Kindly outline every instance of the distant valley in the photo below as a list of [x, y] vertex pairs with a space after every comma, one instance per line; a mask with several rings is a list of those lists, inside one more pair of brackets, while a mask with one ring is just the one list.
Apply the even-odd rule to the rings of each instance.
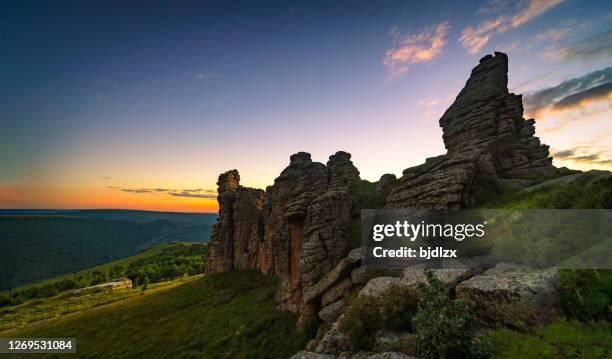
[[21, 285], [75, 272], [129, 256], [156, 244], [170, 241], [193, 242], [208, 242], [212, 227], [217, 218], [217, 214], [144, 211], [136, 210], [0, 210], [0, 271], [4, 274], [0, 280], [0, 291], [7, 290]]

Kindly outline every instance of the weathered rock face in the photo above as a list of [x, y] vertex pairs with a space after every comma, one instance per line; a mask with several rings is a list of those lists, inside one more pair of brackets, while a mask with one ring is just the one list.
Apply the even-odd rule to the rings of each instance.
[[260, 228], [260, 221], [263, 204], [263, 191], [258, 189], [246, 188], [239, 185], [240, 177], [237, 170], [231, 170], [220, 175], [217, 183], [218, 189], [219, 217], [218, 221], [213, 228], [209, 249], [208, 270], [212, 272], [219, 272], [234, 269], [244, 269], [249, 268], [251, 263], [257, 262]]
[[304, 304], [303, 293], [315, 284], [341, 260], [346, 251], [346, 229], [351, 221], [351, 207], [350, 188], [353, 183], [360, 180], [358, 171], [353, 165], [347, 152], [338, 152], [331, 156], [326, 165], [311, 160], [310, 154], [301, 152], [291, 156], [289, 165], [266, 191], [239, 186], [239, 172], [232, 170], [219, 176], [219, 219], [213, 231], [210, 245], [209, 272], [253, 268], [280, 277], [277, 302], [281, 308], [301, 313], [305, 318], [317, 315], [317, 304]]
[[555, 288], [555, 284], [558, 274], [557, 269], [531, 270], [509, 265], [502, 263], [480, 275], [475, 276], [458, 284], [456, 289], [457, 295], [466, 299], [475, 309], [475, 315], [484, 323], [491, 326], [497, 326], [502, 325], [521, 329], [525, 326], [533, 326], [549, 322], [559, 314], [558, 294]]
[[435, 208], [456, 208], [469, 204], [469, 194], [475, 180], [482, 179], [498, 180], [552, 177], [557, 174], [557, 169], [552, 166], [552, 158], [548, 157], [548, 146], [542, 144], [535, 135], [534, 119], [527, 120], [523, 118], [522, 96], [508, 93], [508, 60], [505, 54], [497, 52], [493, 55], [486, 55], [473, 70], [470, 77], [453, 104], [449, 107], [439, 121], [443, 131], [443, 138], [447, 154], [427, 159], [425, 164], [405, 170], [387, 199], [387, 208], [412, 207]]

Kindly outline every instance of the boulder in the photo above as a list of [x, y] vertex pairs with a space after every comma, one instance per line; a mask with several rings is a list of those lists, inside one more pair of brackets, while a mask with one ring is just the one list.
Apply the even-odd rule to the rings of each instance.
[[504, 264], [468, 279], [457, 285], [456, 290], [457, 296], [463, 298], [472, 305], [476, 315], [485, 324], [493, 326], [503, 325], [522, 329], [526, 326], [533, 326], [549, 322], [559, 313], [558, 300], [558, 294], [555, 288], [555, 283], [559, 272], [555, 268], [539, 270], [513, 268]]
[[331, 303], [342, 297], [342, 296], [347, 290], [353, 286], [352, 280], [349, 276], [338, 283], [331, 288], [326, 291], [321, 297], [321, 306], [326, 306]]
[[313, 303], [326, 291], [349, 276], [352, 270], [361, 263], [361, 259], [364, 254], [364, 248], [360, 247], [350, 251], [347, 257], [340, 260], [336, 266], [319, 281], [315, 284], [304, 290], [304, 294], [303, 299], [304, 303]]
[[365, 268], [366, 267], [359, 266], [361, 267], [354, 268], [351, 272], [351, 280], [352, 280], [354, 284], [363, 284], [366, 282], [367, 276], [367, 272]]
[[361, 290], [358, 295], [360, 297], [368, 296], [375, 297], [380, 297], [384, 295], [390, 288], [397, 285], [401, 285], [401, 281], [400, 278], [392, 277], [375, 277], [377, 278], [370, 279], [367, 283]]
[[381, 352], [383, 353], [378, 353], [368, 356], [368, 359], [417, 359], [417, 358], [398, 352]]
[[[465, 268], [461, 269], [429, 269], [447, 288], [454, 288], [459, 283], [482, 271], [480, 268]], [[414, 268], [410, 267], [403, 270], [401, 280], [401, 284], [410, 287], [417, 287], [421, 283], [425, 283], [427, 280], [425, 272], [422, 268]]]
[[291, 356], [291, 358], [289, 359], [333, 359], [336, 357], [333, 355], [325, 354], [306, 351], [301, 351]]
[[[385, 330], [379, 330], [375, 335], [375, 340], [374, 349], [376, 352], [397, 351], [406, 352], [414, 346], [414, 335], [410, 333], [406, 332], [396, 332]], [[409, 352], [412, 354], [412, 351]]]
[[342, 320], [343, 316], [342, 314], [340, 317], [325, 334], [319, 343], [315, 351], [316, 353], [338, 354], [342, 352], [349, 351], [353, 350], [352, 344], [349, 337], [344, 333], [340, 329], [340, 324]]
[[338, 320], [344, 309], [345, 301], [341, 299], [322, 308], [318, 315], [321, 320], [326, 323], [332, 323]]

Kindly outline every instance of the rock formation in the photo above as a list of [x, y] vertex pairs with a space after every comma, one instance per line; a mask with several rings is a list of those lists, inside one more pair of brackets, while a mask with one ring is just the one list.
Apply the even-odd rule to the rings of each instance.
[[303, 292], [314, 285], [340, 261], [347, 251], [346, 230], [351, 221], [351, 206], [350, 187], [356, 181], [360, 181], [358, 170], [353, 165], [347, 152], [338, 152], [330, 157], [326, 165], [311, 160], [310, 153], [300, 152], [291, 156], [289, 165], [266, 191], [239, 186], [240, 177], [235, 169], [219, 176], [218, 186], [219, 216], [211, 237], [208, 270], [212, 272], [251, 268], [280, 277], [277, 299], [280, 308], [301, 313], [304, 320], [315, 316], [318, 309], [317, 305], [303, 302]]
[[[300, 152], [290, 156], [290, 163], [265, 191], [241, 186], [238, 171], [233, 170], [220, 175], [218, 183], [219, 219], [213, 230], [209, 248], [208, 271], [214, 272], [249, 268], [280, 277], [277, 299], [279, 308], [299, 313], [302, 321], [317, 317], [331, 324], [331, 330], [310, 349], [319, 353], [303, 352], [296, 357], [326, 357], [349, 349], [347, 339], [338, 327], [347, 303], [341, 298], [344, 292], [355, 286], [363, 286], [359, 296], [379, 296], [395, 285], [414, 287], [425, 279], [421, 269], [407, 269], [400, 278], [380, 277], [369, 280], [364, 268], [360, 267], [363, 250], [355, 249], [347, 255], [347, 229], [356, 218], [359, 208], [352, 208], [355, 198], [351, 198], [352, 188], [361, 179], [347, 152], [336, 152], [325, 165], [311, 160], [310, 153]], [[541, 144], [535, 135], [534, 119], [524, 120], [521, 96], [508, 93], [507, 84], [508, 61], [506, 54], [497, 53], [482, 58], [456, 99], [439, 121], [447, 154], [427, 159], [425, 163], [405, 170], [401, 179], [386, 173], [373, 188], [379, 198], [386, 198], [386, 207], [457, 208], [470, 204], [470, 195], [480, 181], [495, 181], [504, 185], [526, 185], [537, 179], [553, 178], [561, 174], [548, 155], [548, 146]], [[508, 305], [513, 306], [524, 299], [536, 302], [549, 297], [552, 279], [548, 273], [498, 272], [483, 272], [484, 268], [442, 269], [436, 271], [444, 284], [468, 299], [483, 301], [504, 294]], [[482, 313], [485, 322], [490, 313]], [[541, 295], [526, 296], [530, 291]]]
[[504, 184], [521, 183], [531, 179], [552, 177], [557, 174], [557, 169], [552, 166], [552, 158], [548, 157], [548, 146], [542, 144], [535, 135], [534, 119], [527, 120], [523, 118], [522, 96], [508, 93], [508, 59], [505, 54], [497, 52], [493, 55], [488, 55], [481, 59], [479, 64], [473, 69], [470, 77], [452, 105], [448, 108], [439, 121], [443, 131], [443, 138], [447, 154], [427, 159], [424, 164], [405, 170], [387, 199], [387, 208], [413, 207], [436, 208], [458, 208], [469, 204], [472, 187], [476, 180], [493, 180]]

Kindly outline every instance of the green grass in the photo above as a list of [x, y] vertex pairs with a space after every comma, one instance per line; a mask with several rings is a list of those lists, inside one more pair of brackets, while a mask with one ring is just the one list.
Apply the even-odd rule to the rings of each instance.
[[530, 192], [511, 190], [502, 187], [492, 182], [482, 182], [477, 184], [476, 189], [472, 195], [476, 203], [478, 208], [498, 208], [521, 209], [539, 208], [546, 209], [568, 209], [572, 208], [581, 209], [608, 209], [612, 208], [612, 180], [608, 180], [603, 182], [588, 184], [575, 183], [564, 185], [550, 185]]
[[138, 297], [144, 294], [148, 295], [157, 291], [171, 288], [187, 281], [193, 280], [201, 277], [203, 275], [197, 275], [164, 282], [151, 284], [144, 293], [140, 288], [132, 289], [127, 288], [114, 290], [90, 290], [78, 293], [72, 290], [50, 298], [32, 300], [20, 305], [0, 309], [0, 331], [3, 331], [26, 325], [33, 322], [49, 319], [103, 305], [117, 302], [131, 298]]
[[209, 236], [210, 223], [195, 224], [183, 221], [157, 220], [150, 222], [135, 222], [124, 220], [63, 215], [33, 214], [0, 214], [0, 287], [0, 291], [9, 289], [22, 285], [78, 271], [136, 254], [139, 250], [158, 243], [176, 240], [206, 242]]
[[495, 351], [494, 358], [504, 359], [529, 358], [553, 359], [560, 358], [564, 359], [575, 358], [608, 358], [612, 353], [612, 322], [593, 322], [587, 323], [561, 320], [551, 324], [537, 331], [536, 335], [528, 335], [505, 329], [494, 331], [490, 333]]
[[[193, 261], [197, 253], [201, 257], [205, 256], [206, 250], [206, 244], [195, 242], [170, 242], [156, 245], [137, 254], [99, 266], [57, 278], [23, 286], [4, 292], [0, 292], [0, 307], [20, 304], [30, 299], [51, 297], [64, 290], [81, 288], [97, 284], [128, 275], [131, 279], [142, 278], [150, 272], [152, 267], [156, 273], [169, 272], [170, 267], [182, 268], [192, 274], [203, 272], [203, 258], [199, 258], [198, 265], [187, 268], [184, 266], [174, 266], [174, 264], [186, 260]], [[165, 279], [171, 279], [184, 275], [180, 270], [175, 275], [167, 276], [169, 278], [159, 278], [153, 282]]]
[[77, 341], [77, 357], [90, 358], [133, 358], [137, 357], [160, 358], [286, 358], [303, 348], [307, 339], [306, 335], [296, 331], [296, 316], [277, 310], [275, 300], [277, 281], [276, 277], [263, 275], [255, 270], [212, 274], [167, 290], [145, 295], [115, 304], [101, 307], [48, 321], [33, 323], [24, 328], [9, 332], [9, 337], [75, 337]]

